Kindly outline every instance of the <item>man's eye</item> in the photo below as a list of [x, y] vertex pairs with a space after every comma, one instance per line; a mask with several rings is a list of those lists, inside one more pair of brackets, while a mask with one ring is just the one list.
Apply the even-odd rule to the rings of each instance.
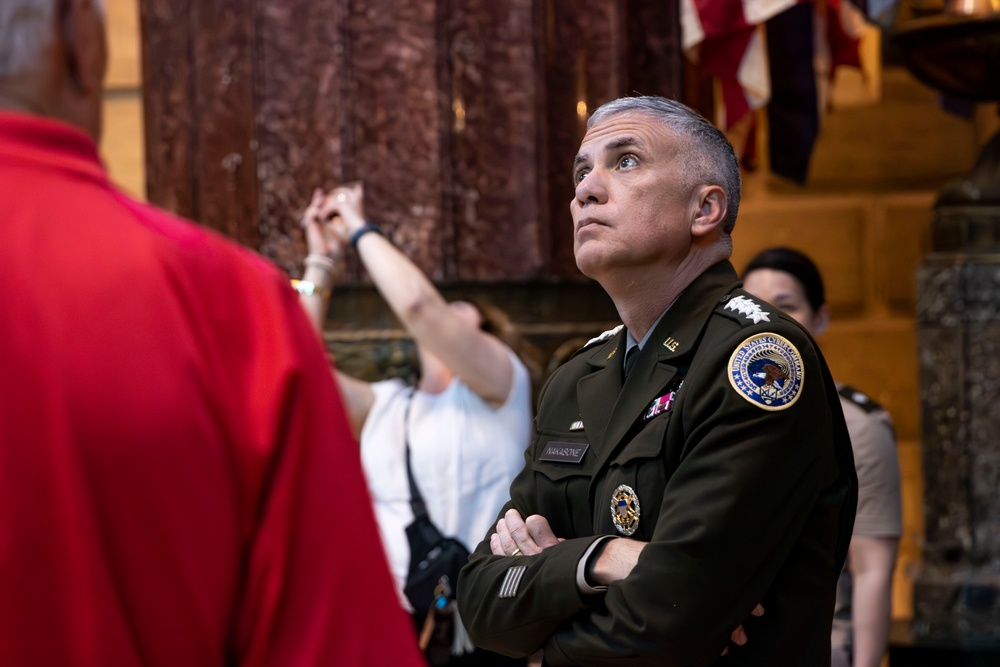
[[581, 169], [575, 174], [574, 179], [575, 183], [580, 183], [586, 176], [590, 170], [588, 169]]
[[630, 154], [626, 154], [620, 158], [618, 164], [619, 168], [629, 169], [636, 166], [638, 162], [635, 156]]

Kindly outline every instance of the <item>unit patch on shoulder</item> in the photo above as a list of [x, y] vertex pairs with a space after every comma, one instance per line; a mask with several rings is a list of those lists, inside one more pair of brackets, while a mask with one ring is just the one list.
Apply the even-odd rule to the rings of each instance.
[[724, 308], [727, 310], [731, 310], [742, 313], [744, 315], [755, 323], [763, 322], [770, 322], [768, 316], [770, 313], [762, 310], [761, 306], [753, 301], [743, 296], [736, 296], [731, 299]]
[[796, 402], [802, 390], [804, 379], [804, 370], [801, 356], [793, 344], [783, 337], [773, 333], [765, 333], [752, 336], [743, 341], [731, 356], [729, 366], [729, 379], [734, 389], [748, 401], [766, 410], [775, 411], [790, 407]]

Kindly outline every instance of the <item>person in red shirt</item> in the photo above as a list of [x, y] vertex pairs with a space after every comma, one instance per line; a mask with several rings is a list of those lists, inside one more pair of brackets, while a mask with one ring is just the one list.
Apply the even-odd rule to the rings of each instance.
[[210, 232], [129, 198], [111, 185], [96, 152], [106, 51], [102, 10], [93, 0], [1, 0], [0, 5], [0, 548], [0, 665], [39, 666], [405, 666], [422, 664], [410, 621], [397, 603], [354, 442], [324, 354], [285, 276], [258, 256]]

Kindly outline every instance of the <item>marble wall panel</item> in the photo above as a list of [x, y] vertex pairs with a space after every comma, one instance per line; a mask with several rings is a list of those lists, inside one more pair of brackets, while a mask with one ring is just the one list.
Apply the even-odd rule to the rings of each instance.
[[348, 81], [344, 139], [345, 154], [352, 157], [345, 163], [344, 178], [364, 180], [368, 218], [382, 225], [387, 234], [433, 279], [446, 278], [445, 250], [453, 246], [453, 223], [443, 201], [448, 162], [442, 147], [447, 138], [444, 112], [450, 99], [441, 89], [441, 43], [439, 5], [425, 0], [357, 0], [349, 4], [346, 23]]
[[972, 560], [978, 563], [989, 563], [1000, 570], [1000, 524], [996, 520], [1000, 515], [1000, 494], [996, 493], [1000, 485], [1000, 426], [1000, 263], [967, 263], [963, 272], [966, 301], [966, 370], [964, 375], [969, 417], [968, 429], [972, 483], [970, 490], [970, 502], [974, 528]]
[[196, 217], [195, 183], [192, 177], [197, 156], [194, 140], [194, 126], [198, 115], [193, 105], [193, 73], [196, 65], [190, 57], [193, 28], [190, 22], [192, 0], [146, 0], [140, 4], [140, 20], [143, 50], [143, 104], [145, 119], [146, 172], [147, 194], [150, 201], [178, 214], [190, 218]]
[[198, 219], [204, 224], [220, 231], [249, 247], [259, 247], [256, 200], [257, 178], [256, 156], [252, 148], [255, 137], [254, 117], [253, 14], [245, 12], [245, 0], [205, 0], [192, 4], [190, 17], [193, 33], [191, 57], [196, 65], [192, 73], [196, 93], [193, 99], [197, 121], [194, 125], [194, 140], [197, 152], [194, 164]]
[[970, 483], [970, 461], [967, 446], [967, 413], [961, 380], [963, 368], [961, 344], [955, 340], [961, 336], [955, 330], [923, 328], [919, 336], [923, 417], [923, 468], [925, 476], [925, 559], [931, 563], [955, 563], [965, 560], [972, 547], [972, 519], [968, 502]]
[[[296, 276], [306, 248], [297, 221], [313, 189], [357, 179], [366, 182], [367, 216], [382, 225], [385, 233], [436, 281], [516, 281], [579, 278], [573, 259], [568, 203], [572, 196], [571, 165], [589, 112], [603, 102], [633, 91], [673, 95], [681, 90], [677, 4], [641, 0], [509, 0], [500, 3], [481, 0], [213, 0], [141, 0], [146, 104], [149, 198], [154, 203], [218, 229], [256, 249]], [[347, 273], [347, 283], [364, 279], [355, 262]]]
[[[264, 0], [259, 3], [256, 24], [256, 58], [257, 100], [255, 105], [256, 135], [254, 146], [256, 152], [259, 206], [260, 251], [294, 275], [299, 275], [307, 247], [296, 223], [316, 187], [329, 188], [345, 179], [345, 153], [343, 133], [349, 73], [346, 66], [344, 24], [347, 13], [347, 0]], [[370, 208], [378, 211], [377, 200]]]
[[533, 0], [451, 0], [445, 18], [448, 75], [450, 79], [450, 93], [446, 119], [450, 130], [450, 195], [455, 231], [454, 266], [451, 277], [467, 280], [521, 279], [538, 275], [547, 265], [548, 207], [544, 205], [547, 182], [541, 171], [543, 167], [542, 123], [539, 116], [544, 104], [540, 63], [541, 29], [541, 6]]
[[684, 99], [683, 87], [685, 60], [682, 53], [679, 12], [680, 2], [652, 2], [648, 0], [626, 0], [626, 34], [627, 38], [626, 61], [627, 75], [626, 90], [621, 94], [634, 94], [657, 95], [678, 99]]
[[918, 340], [922, 413], [923, 467], [925, 478], [925, 560], [931, 565], [963, 562], [972, 549], [973, 527], [969, 504], [970, 474], [970, 452], [968, 446], [968, 411], [965, 379], [969, 370], [965, 353], [965, 338], [961, 324], [962, 281], [959, 267], [943, 262], [936, 267], [927, 261], [919, 271], [921, 297], [918, 304], [919, 334]]
[[918, 269], [918, 292], [920, 296], [917, 306], [917, 321], [919, 325], [938, 326], [958, 330], [964, 318], [963, 295], [961, 266], [954, 258], [930, 256]]
[[596, 107], [625, 93], [626, 71], [625, 5], [617, 0], [545, 0], [545, 68], [548, 178], [551, 233], [551, 273], [557, 276], [580, 277], [573, 255], [573, 236], [569, 205], [574, 193], [572, 178], [572, 163], [584, 133], [587, 116]]

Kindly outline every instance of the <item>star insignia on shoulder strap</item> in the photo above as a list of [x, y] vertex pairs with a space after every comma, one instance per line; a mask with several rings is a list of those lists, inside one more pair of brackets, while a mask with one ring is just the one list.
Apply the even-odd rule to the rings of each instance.
[[769, 312], [762, 311], [761, 306], [753, 301], [743, 296], [736, 296], [729, 301], [725, 308], [728, 310], [736, 311], [744, 315], [755, 323], [763, 322], [770, 322], [768, 316]]

